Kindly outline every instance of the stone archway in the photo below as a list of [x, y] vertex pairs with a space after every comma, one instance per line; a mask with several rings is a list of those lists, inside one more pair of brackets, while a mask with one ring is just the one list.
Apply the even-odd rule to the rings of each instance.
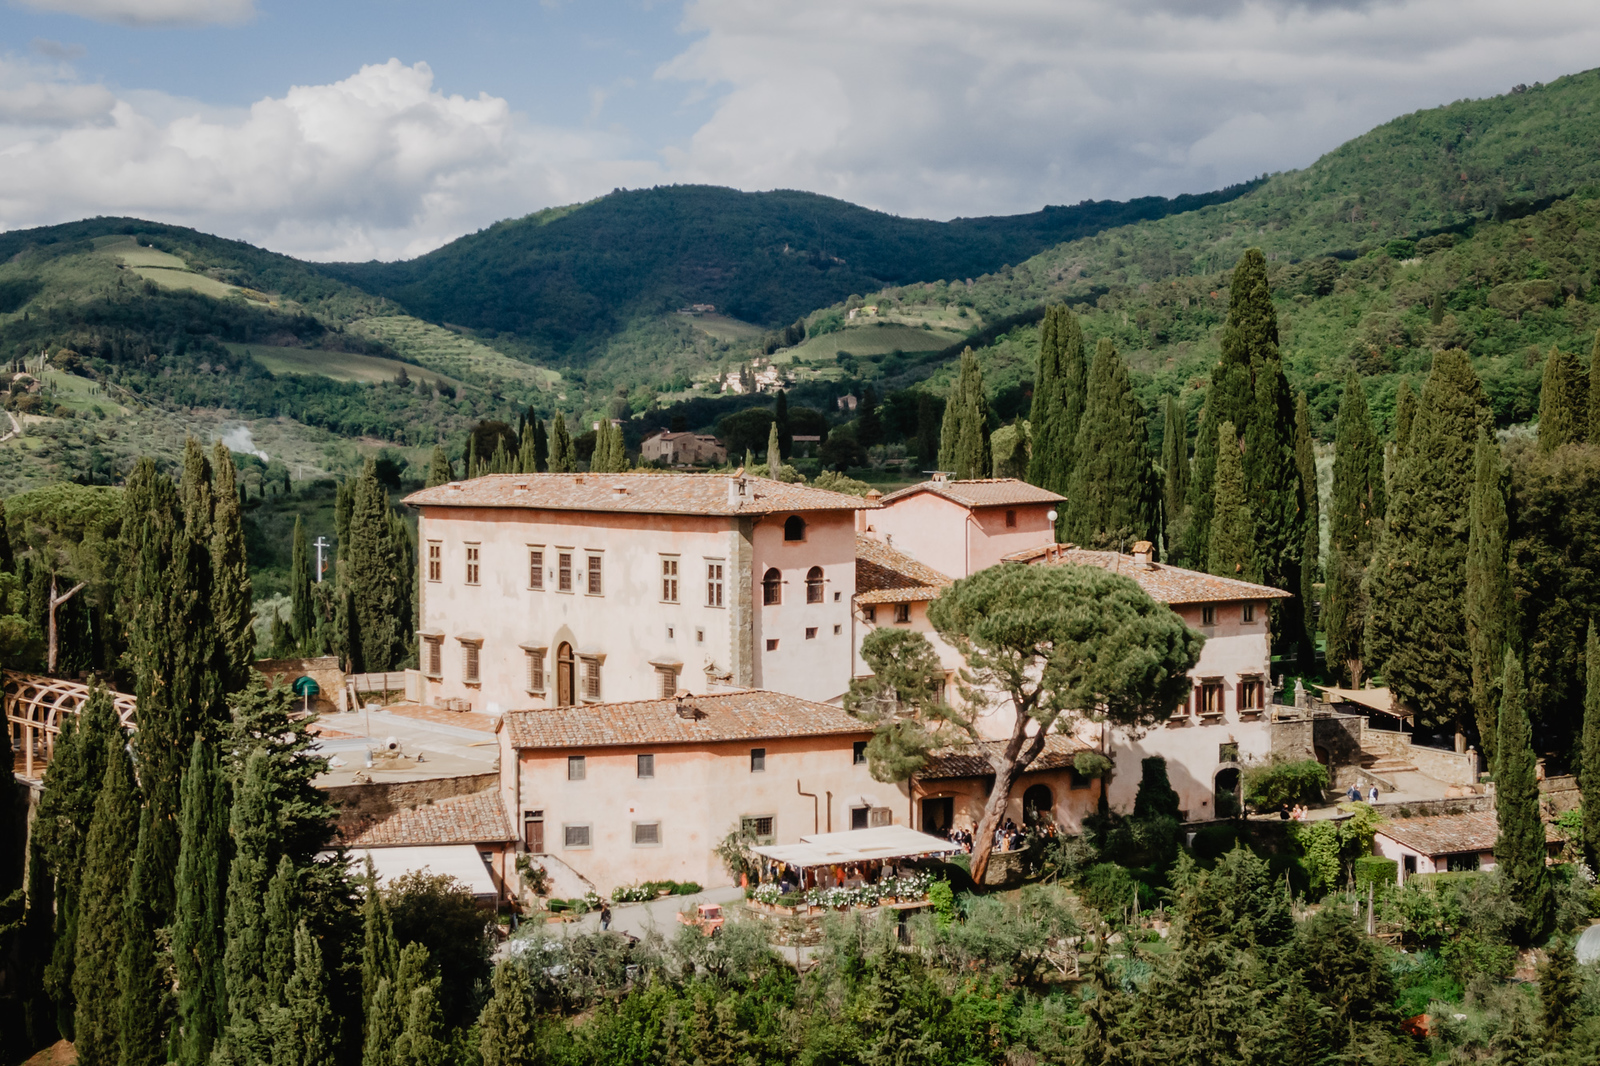
[[1238, 817], [1243, 811], [1241, 795], [1242, 783], [1242, 774], [1237, 766], [1228, 766], [1218, 770], [1214, 776], [1213, 789], [1213, 809], [1217, 818], [1229, 818]]

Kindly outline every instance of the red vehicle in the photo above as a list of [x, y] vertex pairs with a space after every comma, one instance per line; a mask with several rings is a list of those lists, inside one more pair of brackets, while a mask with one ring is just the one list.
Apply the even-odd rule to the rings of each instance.
[[678, 912], [679, 923], [699, 928], [705, 936], [714, 936], [722, 927], [726, 920], [720, 905], [709, 903], [697, 904], [693, 911]]

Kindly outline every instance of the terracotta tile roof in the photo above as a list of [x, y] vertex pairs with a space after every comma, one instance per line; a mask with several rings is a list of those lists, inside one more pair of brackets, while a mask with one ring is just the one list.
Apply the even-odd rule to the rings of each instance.
[[[984, 741], [973, 745], [934, 753], [916, 777], [921, 780], [929, 780], [986, 777], [995, 773], [985, 752], [1001, 747], [1004, 741]], [[1074, 737], [1054, 733], [1046, 738], [1045, 748], [1025, 772], [1070, 768], [1076, 753], [1091, 750], [1089, 745]]]
[[664, 472], [626, 472], [605, 474], [505, 474], [487, 475], [422, 490], [405, 498], [404, 502], [414, 506], [482, 507], [728, 516], [764, 514], [779, 512], [871, 509], [877, 504], [857, 496], [756, 477], [743, 478], [745, 495], [737, 496], [735, 479], [728, 475]]
[[1271, 587], [1157, 563], [1139, 564], [1133, 556], [1110, 551], [1095, 551], [1068, 545], [1048, 544], [1007, 555], [1006, 561], [1033, 564], [1094, 566], [1132, 578], [1155, 600], [1169, 604], [1180, 604], [1287, 598], [1292, 594]]
[[506, 712], [501, 728], [509, 731], [511, 746], [517, 749], [571, 748], [702, 743], [870, 733], [871, 728], [838, 708], [766, 690], [741, 690], [686, 698], [685, 706], [697, 709], [696, 718], [680, 716], [676, 700], [664, 699]]
[[[1472, 852], [1487, 852], [1494, 848], [1498, 834], [1497, 814], [1494, 810], [1456, 814], [1390, 819], [1378, 828], [1377, 832], [1429, 857]], [[1561, 843], [1565, 838], [1555, 826], [1545, 823], [1546, 844]]]
[[930, 600], [938, 596], [941, 590], [952, 583], [951, 578], [874, 538], [858, 535], [856, 539], [856, 602], [864, 604], [915, 602]]
[[929, 481], [898, 490], [883, 497], [881, 502], [885, 504], [923, 492], [931, 492], [968, 507], [1001, 506], [1064, 502], [1065, 497], [1017, 479], [1007, 478]]
[[380, 820], [340, 826], [340, 844], [350, 848], [472, 844], [509, 841], [515, 838], [497, 790], [491, 789], [468, 795], [452, 797], [400, 811]]

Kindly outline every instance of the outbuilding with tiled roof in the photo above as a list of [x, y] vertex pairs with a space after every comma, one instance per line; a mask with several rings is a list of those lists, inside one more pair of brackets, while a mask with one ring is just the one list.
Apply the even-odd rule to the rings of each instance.
[[[1494, 851], [1499, 832], [1496, 812], [1492, 809], [1386, 819], [1375, 832], [1374, 854], [1397, 861], [1397, 879], [1402, 883], [1409, 877], [1418, 874], [1492, 869], [1496, 865]], [[1558, 857], [1566, 839], [1555, 825], [1544, 823], [1548, 862]]]
[[879, 509], [857, 514], [857, 527], [941, 573], [957, 580], [999, 562], [1007, 555], [1052, 537], [1057, 510], [1067, 502], [1060, 495], [1013, 478], [955, 480], [941, 476], [892, 492], [878, 500]]

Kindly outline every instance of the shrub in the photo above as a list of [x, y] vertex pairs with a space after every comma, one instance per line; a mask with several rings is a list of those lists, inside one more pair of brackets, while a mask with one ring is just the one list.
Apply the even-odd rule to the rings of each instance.
[[1110, 772], [1113, 766], [1112, 760], [1102, 753], [1091, 751], [1086, 751], [1075, 754], [1073, 763], [1074, 768], [1079, 775], [1085, 778], [1095, 778], [1100, 777]]
[[1364, 890], [1369, 883], [1380, 887], [1395, 886], [1398, 882], [1398, 864], [1396, 860], [1373, 856], [1365, 856], [1355, 860], [1352, 865], [1354, 878], [1357, 888]]
[[1109, 920], [1119, 920], [1135, 902], [1138, 885], [1131, 873], [1124, 867], [1111, 863], [1100, 863], [1088, 869], [1078, 884], [1078, 891], [1085, 904], [1098, 911]]
[[1314, 803], [1320, 801], [1327, 786], [1327, 769], [1314, 759], [1296, 760], [1283, 760], [1275, 758], [1266, 763], [1247, 768], [1244, 772], [1244, 800], [1259, 810], [1276, 810], [1286, 803]]
[[1197, 829], [1191, 848], [1196, 858], [1209, 863], [1215, 861], [1234, 848], [1238, 842], [1238, 830], [1235, 826], [1213, 824]]
[[954, 892], [948, 881], [937, 881], [930, 886], [928, 892], [928, 900], [940, 928], [946, 928], [953, 922], [956, 911]]

